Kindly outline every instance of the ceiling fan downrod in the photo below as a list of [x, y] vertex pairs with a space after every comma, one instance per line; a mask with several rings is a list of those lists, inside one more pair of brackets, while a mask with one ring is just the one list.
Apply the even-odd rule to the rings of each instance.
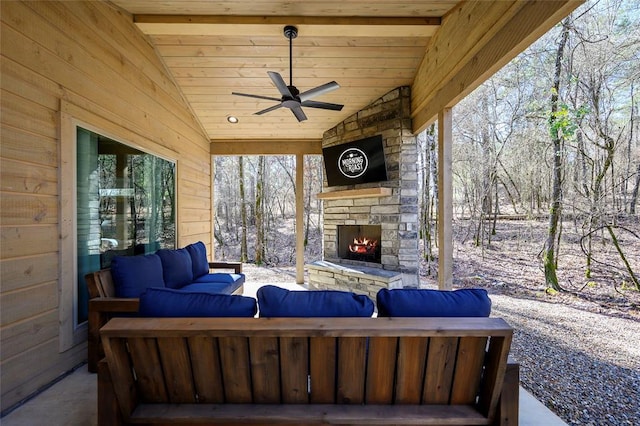
[[289, 25], [284, 27], [284, 35], [288, 38], [289, 42], [289, 49], [290, 67], [289, 65], [290, 82], [289, 86], [293, 86], [292, 79], [292, 40], [297, 37], [298, 33], [297, 27]]

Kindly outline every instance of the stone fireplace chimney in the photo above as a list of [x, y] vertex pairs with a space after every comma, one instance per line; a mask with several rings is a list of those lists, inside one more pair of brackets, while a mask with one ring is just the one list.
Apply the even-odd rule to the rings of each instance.
[[[326, 132], [323, 137], [323, 148], [334, 146], [378, 135], [382, 136], [388, 181], [336, 187], [328, 187], [325, 179], [323, 192], [317, 196], [323, 200], [323, 260], [307, 265], [309, 273], [309, 283], [313, 288], [344, 290], [368, 294], [371, 298], [382, 288], [418, 287], [418, 208], [417, 143], [412, 131], [410, 112], [410, 87], [400, 87], [386, 94], [367, 107]], [[354, 238], [378, 239], [377, 256], [344, 255], [348, 245], [356, 245], [356, 251], [373, 253], [373, 249], [361, 247], [354, 243]]]

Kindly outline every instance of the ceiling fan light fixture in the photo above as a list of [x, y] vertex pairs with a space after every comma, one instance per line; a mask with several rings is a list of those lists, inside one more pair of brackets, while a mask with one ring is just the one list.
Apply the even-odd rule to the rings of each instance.
[[284, 35], [289, 41], [289, 85], [287, 85], [282, 77], [279, 73], [270, 71], [267, 72], [273, 84], [279, 91], [281, 98], [235, 92], [231, 93], [235, 95], [278, 102], [277, 104], [253, 114], [257, 115], [261, 115], [283, 107], [290, 109], [293, 114], [299, 122], [307, 120], [307, 117], [303, 111], [302, 107], [339, 111], [343, 109], [343, 105], [316, 101], [310, 99], [340, 88], [339, 84], [334, 81], [329, 82], [301, 93], [293, 83], [293, 55], [292, 40], [298, 36], [298, 30], [295, 26], [287, 25], [283, 31]]

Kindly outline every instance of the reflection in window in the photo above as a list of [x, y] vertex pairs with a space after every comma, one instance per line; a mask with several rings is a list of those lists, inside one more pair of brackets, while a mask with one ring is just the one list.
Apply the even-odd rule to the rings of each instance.
[[175, 248], [175, 218], [176, 214], [175, 191], [175, 164], [171, 162], [130, 147], [81, 128], [77, 128], [77, 257], [78, 284], [77, 325], [87, 320], [87, 296], [84, 274], [100, 269], [109, 267], [113, 256], [151, 253], [161, 248]]

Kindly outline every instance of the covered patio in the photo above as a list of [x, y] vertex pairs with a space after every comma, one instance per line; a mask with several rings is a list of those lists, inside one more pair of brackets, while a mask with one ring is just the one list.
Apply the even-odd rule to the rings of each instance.
[[[73, 1], [1, 1], [2, 137], [2, 192], [0, 266], [2, 413], [8, 410], [86, 360], [87, 324], [75, 321], [78, 308], [76, 233], [75, 129], [78, 125], [177, 164], [176, 192], [177, 196], [176, 246], [204, 240], [210, 253], [214, 253], [213, 157], [217, 155], [296, 155], [296, 186], [303, 187], [303, 156], [321, 154], [327, 131], [342, 125], [394, 89], [405, 87], [410, 91], [406, 132], [415, 135], [437, 120], [439, 140], [439, 288], [452, 289], [451, 112], [455, 104], [580, 4], [580, 0], [525, 1], [372, 1], [368, 2], [308, 1], [302, 3], [277, 1], [241, 2], [115, 0], [103, 2]], [[285, 107], [258, 116], [253, 113], [271, 107], [276, 90], [266, 71], [275, 71], [286, 77], [289, 71], [288, 42], [282, 33], [285, 25], [296, 25], [299, 30], [293, 49], [293, 81], [302, 91], [336, 80], [341, 88], [322, 96], [321, 101], [344, 105], [341, 111], [304, 108], [308, 120], [300, 121]], [[302, 194], [298, 196], [296, 283], [304, 284]], [[255, 93], [259, 98], [236, 96], [232, 92]], [[397, 188], [397, 197], [410, 195]]]

